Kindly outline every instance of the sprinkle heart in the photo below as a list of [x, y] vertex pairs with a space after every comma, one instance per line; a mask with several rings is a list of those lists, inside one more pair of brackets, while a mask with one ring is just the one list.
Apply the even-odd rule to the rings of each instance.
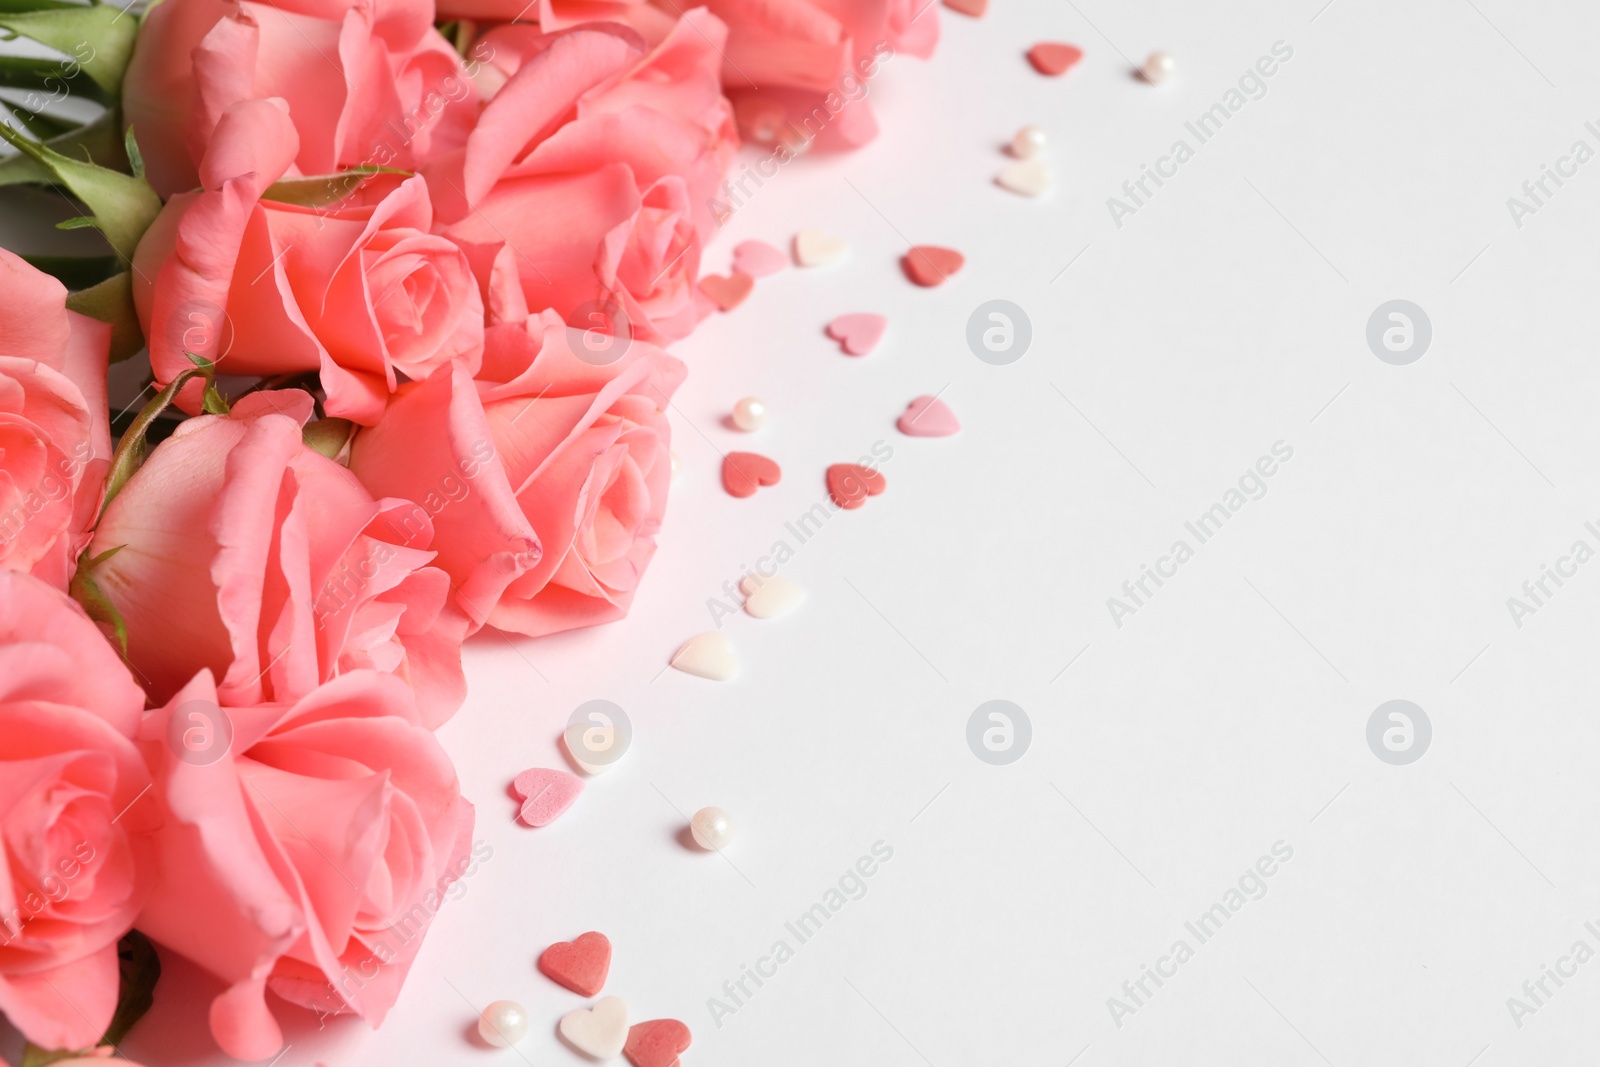
[[957, 433], [960, 428], [959, 421], [951, 409], [935, 396], [924, 395], [916, 398], [908, 404], [906, 411], [897, 422], [897, 428], [905, 435], [923, 437], [945, 437]]
[[702, 292], [708, 297], [724, 312], [731, 310], [743, 302], [752, 292], [754, 285], [754, 278], [749, 275], [735, 271], [731, 276], [707, 275], [700, 280], [699, 285]]
[[689, 1028], [679, 1021], [672, 1019], [651, 1020], [635, 1025], [629, 1030], [623, 1052], [634, 1067], [678, 1067], [678, 1056], [690, 1046], [692, 1038]]
[[725, 490], [734, 497], [743, 498], [754, 495], [759, 487], [777, 485], [781, 477], [781, 470], [778, 464], [765, 456], [749, 452], [730, 452], [725, 457], [722, 469], [722, 480]]
[[858, 356], [870, 353], [882, 338], [887, 326], [887, 319], [881, 315], [870, 313], [853, 313], [837, 317], [825, 328], [828, 336], [840, 342], [843, 351], [849, 355]]
[[1051, 42], [1041, 42], [1033, 47], [1027, 54], [1029, 61], [1039, 73], [1052, 77], [1059, 76], [1079, 61], [1083, 55], [1082, 50], [1070, 44]]
[[965, 260], [961, 253], [951, 249], [935, 246], [917, 246], [912, 248], [902, 260], [905, 273], [916, 284], [925, 287], [938, 286], [963, 267]]
[[619, 997], [611, 996], [599, 1000], [591, 1010], [577, 1009], [564, 1016], [557, 1027], [562, 1037], [577, 1050], [597, 1059], [606, 1060], [614, 1058], [622, 1052], [628, 1035], [627, 1007]]
[[805, 599], [806, 591], [800, 586], [781, 577], [762, 578], [755, 575], [748, 575], [740, 582], [740, 590], [746, 598], [744, 606], [747, 613], [758, 619], [774, 619], [786, 614]]
[[757, 240], [747, 240], [736, 246], [733, 251], [733, 271], [754, 278], [761, 278], [781, 271], [789, 267], [789, 258], [780, 250], [765, 242]]
[[814, 267], [832, 264], [842, 259], [848, 251], [848, 246], [843, 239], [816, 230], [806, 230], [797, 234], [794, 239], [794, 258], [801, 267]]
[[1000, 172], [995, 179], [995, 183], [1011, 192], [1030, 197], [1039, 197], [1050, 191], [1053, 184], [1050, 169], [1044, 161], [1035, 159], [1013, 163]]
[[986, 13], [988, 6], [988, 0], [944, 0], [945, 7], [974, 18], [980, 18]]
[[585, 997], [595, 997], [603, 987], [608, 973], [612, 950], [609, 940], [602, 933], [590, 931], [581, 935], [571, 942], [558, 942], [549, 946], [539, 958], [538, 969], [547, 977], [566, 988]]
[[886, 488], [886, 480], [881, 473], [856, 464], [835, 464], [827, 468], [826, 477], [827, 486], [830, 496], [840, 508], [853, 509], [861, 507], [867, 497], [880, 495]]
[[535, 768], [520, 773], [513, 781], [513, 790], [525, 800], [520, 811], [520, 818], [530, 827], [542, 827], [552, 822], [569, 808], [583, 790], [583, 781], [572, 774], [555, 769]]
[[726, 637], [719, 632], [711, 631], [696, 635], [683, 644], [669, 661], [669, 665], [677, 670], [714, 681], [729, 681], [738, 676], [739, 664], [733, 647]]

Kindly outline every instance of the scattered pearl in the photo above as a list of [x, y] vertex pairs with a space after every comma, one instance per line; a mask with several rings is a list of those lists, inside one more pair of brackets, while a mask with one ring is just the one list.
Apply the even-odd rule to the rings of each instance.
[[493, 1047], [502, 1048], [516, 1044], [526, 1037], [530, 1027], [530, 1020], [527, 1011], [518, 1003], [506, 999], [490, 1003], [481, 1013], [478, 1023], [478, 1031], [483, 1040]]
[[767, 415], [767, 408], [764, 402], [755, 397], [746, 397], [739, 400], [733, 408], [732, 421], [739, 430], [746, 432], [753, 432], [761, 428], [765, 423]]
[[1164, 52], [1157, 51], [1150, 54], [1147, 58], [1141, 72], [1145, 80], [1151, 84], [1159, 84], [1166, 80], [1176, 69], [1176, 61], [1172, 56]]
[[714, 807], [705, 807], [696, 812], [690, 822], [691, 833], [695, 841], [700, 847], [709, 851], [719, 851], [731, 844], [734, 834], [734, 827], [731, 817], [722, 809]]
[[1046, 148], [1046, 136], [1043, 130], [1034, 125], [1026, 125], [1018, 129], [1011, 143], [1012, 154], [1019, 159], [1031, 159]]

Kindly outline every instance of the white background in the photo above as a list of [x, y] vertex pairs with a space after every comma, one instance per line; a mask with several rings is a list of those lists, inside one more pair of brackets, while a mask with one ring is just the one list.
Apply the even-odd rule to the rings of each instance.
[[[1594, 656], [1600, 561], [1590, 563], [1519, 629], [1505, 603], [1600, 518], [1595, 236], [1600, 161], [1593, 161], [1518, 229], [1505, 202], [1600, 120], [1599, 13], [1586, 4], [1463, 0], [1240, 2], [1000, 0], [982, 21], [946, 11], [934, 60], [893, 59], [871, 88], [883, 135], [864, 151], [789, 165], [736, 215], [705, 260], [720, 273], [736, 241], [822, 227], [851, 241], [847, 264], [762, 279], [748, 302], [675, 349], [692, 368], [672, 415], [682, 465], [656, 560], [627, 622], [537, 642], [480, 635], [467, 649], [471, 696], [442, 734], [494, 855], [440, 913], [400, 1000], [381, 1031], [282, 1009], [291, 1043], [281, 1065], [581, 1063], [554, 1033], [559, 1016], [585, 1002], [536, 973], [543, 947], [596, 928], [616, 947], [607, 993], [625, 998], [635, 1019], [678, 1017], [694, 1030], [684, 1066], [1029, 1064], [1565, 1065], [1594, 1059], [1600, 961], [1591, 961], [1518, 1029], [1505, 1002], [1600, 920]], [[706, 604], [824, 495], [823, 469], [889, 443], [888, 493], [832, 520], [784, 569], [811, 597], [783, 621], [725, 620], [744, 672], [729, 685], [662, 670], [680, 641], [712, 626]], [[617, 701], [633, 718], [634, 748], [550, 828], [523, 828], [507, 785], [525, 767], [563, 765], [556, 739], [571, 710], [595, 697]], [[1119, 629], [1105, 603], [1281, 439], [1295, 452], [1254, 500]], [[1120, 230], [1105, 201], [1158, 156], [1280, 39], [1294, 58]], [[153, 1067], [226, 1063], [203, 1032], [213, 982], [170, 957], [154, 1010], [123, 1046]], [[894, 859], [720, 1029], [706, 1006], [880, 839]], [[1294, 857], [1120, 1029], [1106, 1003], [1175, 941], [1280, 839]], [[1421, 304], [1433, 322], [1432, 348], [1413, 366], [1380, 363], [1364, 341], [1368, 315], [1394, 297]], [[1390, 698], [1415, 700], [1433, 720], [1432, 748], [1412, 766], [1387, 766], [1366, 745], [1367, 717]], [[973, 308], [998, 297], [1027, 309], [1035, 342], [1013, 366], [980, 363], [963, 336]], [[989, 767], [966, 747], [968, 715], [994, 697], [1026, 708], [1035, 736], [1019, 763]], [[1034, 202], [995, 188], [1005, 140], [1025, 121], [1046, 129], [1059, 190]], [[468, 1038], [479, 1006], [504, 997], [527, 1005], [534, 1031], [516, 1050], [489, 1051]], [[720, 451], [755, 449], [783, 465], [782, 484], [740, 501], [719, 488]], [[897, 268], [908, 241], [961, 248], [968, 267], [941, 289], [915, 289]], [[907, 439], [893, 425], [912, 396], [940, 392], [965, 425], [953, 439]], [[821, 331], [833, 316], [878, 310], [892, 321], [878, 352], [850, 360]], [[734, 814], [739, 838], [724, 859], [683, 846], [684, 814], [710, 803]], [[1075, 41], [1087, 57], [1060, 80], [1037, 76], [1021, 55], [1036, 40]], [[722, 427], [733, 400], [750, 393], [770, 402], [770, 425], [752, 438]], [[1128, 62], [1157, 47], [1173, 52], [1181, 71], [1159, 89], [1133, 79]]]

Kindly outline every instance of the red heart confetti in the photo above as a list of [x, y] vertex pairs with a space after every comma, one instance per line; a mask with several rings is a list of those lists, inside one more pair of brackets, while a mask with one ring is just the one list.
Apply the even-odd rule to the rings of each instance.
[[521, 819], [531, 827], [542, 827], [552, 822], [567, 810], [583, 790], [583, 781], [574, 775], [557, 769], [535, 768], [520, 773], [513, 781], [513, 790], [524, 799], [520, 814]]
[[781, 476], [781, 470], [778, 464], [765, 456], [749, 452], [730, 452], [725, 456], [722, 471], [722, 480], [725, 490], [734, 497], [742, 498], [754, 495], [759, 487], [777, 485]]
[[612, 949], [609, 941], [603, 934], [591, 931], [583, 934], [571, 942], [558, 942], [548, 947], [538, 960], [538, 969], [549, 978], [566, 988], [585, 997], [594, 997], [601, 991], [608, 973]]
[[753, 292], [754, 280], [751, 276], [735, 271], [730, 276], [708, 275], [702, 278], [699, 283], [700, 290], [708, 297], [724, 312], [731, 310], [741, 304]]
[[1028, 51], [1027, 58], [1039, 73], [1052, 77], [1059, 76], [1079, 61], [1083, 54], [1081, 49], [1071, 44], [1052, 42], [1041, 42]]
[[908, 278], [919, 286], [932, 287], [940, 285], [964, 266], [965, 258], [959, 251], [936, 246], [915, 246], [903, 258], [902, 263]]
[[880, 472], [855, 464], [835, 464], [828, 467], [826, 473], [827, 488], [832, 499], [840, 508], [853, 509], [861, 507], [867, 497], [880, 495], [886, 488], [886, 480]]
[[639, 1023], [630, 1028], [623, 1051], [627, 1059], [637, 1067], [676, 1067], [679, 1063], [678, 1055], [691, 1045], [691, 1032], [685, 1024], [672, 1018]]
[[986, 13], [988, 6], [988, 0], [944, 0], [945, 7], [974, 18], [980, 18]]

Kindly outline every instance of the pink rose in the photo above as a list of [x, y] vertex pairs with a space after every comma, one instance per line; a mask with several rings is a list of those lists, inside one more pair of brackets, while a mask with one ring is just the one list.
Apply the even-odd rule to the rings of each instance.
[[165, 701], [200, 670], [210, 669], [226, 706], [292, 701], [342, 673], [370, 668], [397, 673], [416, 690], [423, 720], [434, 726], [449, 717], [465, 697], [459, 650], [467, 621], [449, 607], [449, 577], [430, 563], [431, 526], [411, 518], [409, 501], [375, 500], [349, 470], [302, 444], [302, 426], [311, 414], [312, 398], [301, 391], [266, 391], [242, 397], [229, 415], [188, 418], [153, 453], [107, 508], [90, 549], [96, 555], [121, 547], [92, 574], [127, 624], [129, 662], [155, 701]]
[[97, 513], [110, 454], [106, 380], [110, 327], [65, 309], [66, 288], [8, 251], [0, 251], [0, 371], [0, 568], [30, 572], [64, 591]]
[[293, 158], [297, 137], [282, 100], [258, 100], [234, 106], [220, 120], [202, 168], [203, 191], [173, 197], [144, 237], [135, 256], [135, 293], [157, 380], [164, 383], [193, 366], [186, 350], [216, 361], [223, 373], [245, 376], [318, 371], [329, 415], [374, 422], [402, 374], [420, 379], [453, 359], [476, 369], [482, 345], [483, 309], [477, 281], [461, 248], [430, 232], [434, 218], [423, 179], [376, 176], [350, 196], [324, 209], [263, 200], [262, 193], [283, 174]]
[[0, 870], [0, 1010], [33, 1042], [47, 1049], [84, 1049], [97, 1043], [111, 1021], [120, 988], [117, 941], [131, 928], [147, 887], [149, 807], [136, 804], [151, 778], [133, 742], [144, 704], [144, 695], [97, 628], [66, 595], [27, 575], [0, 570]]
[[364, 164], [411, 169], [437, 152], [459, 146], [476, 107], [470, 69], [432, 26], [433, 6], [423, 0], [329, 0], [167, 0], [151, 7], [143, 19], [123, 88], [123, 109], [141, 144], [151, 182], [163, 198], [193, 189], [215, 128], [230, 107], [244, 100], [280, 97], [288, 102], [300, 137], [291, 157], [297, 175], [326, 175]]
[[219, 708], [210, 672], [202, 671], [161, 709], [146, 716], [140, 737], [155, 780], [153, 795], [164, 822], [153, 837], [158, 875], [137, 926], [151, 937], [230, 983], [210, 1006], [211, 1031], [223, 1051], [241, 1060], [264, 1060], [278, 1052], [283, 1036], [263, 996], [267, 987], [292, 1002], [326, 1012], [351, 1010], [376, 1027], [392, 1006], [434, 914], [451, 884], [468, 871], [473, 808], [462, 796], [451, 762], [419, 714], [409, 688], [391, 674], [353, 670], [293, 701]]
[[490, 327], [482, 376], [474, 383], [459, 367], [442, 369], [425, 382], [405, 386], [379, 424], [359, 434], [352, 448], [351, 468], [373, 492], [421, 500], [471, 458], [469, 450], [488, 440], [494, 455], [461, 498], [433, 512], [439, 565], [450, 573], [470, 617], [501, 629], [536, 636], [624, 617], [653, 552], [668, 493], [670, 429], [663, 410], [686, 374], [682, 363], [647, 342], [597, 338], [566, 328], [552, 311], [518, 323]]
[[654, 342], [686, 337], [701, 315], [694, 298], [701, 244], [716, 226], [711, 203], [737, 146], [729, 104], [721, 95], [717, 74], [723, 26], [698, 8], [683, 17], [653, 50], [630, 29], [614, 23], [597, 23], [552, 35], [518, 24], [494, 29], [481, 43], [494, 54], [479, 76], [480, 85], [499, 81], [463, 149], [438, 158], [424, 169], [444, 233], [465, 244], [507, 246], [529, 308], [552, 308], [575, 325], [590, 326], [595, 308], [615, 302], [633, 335]]

